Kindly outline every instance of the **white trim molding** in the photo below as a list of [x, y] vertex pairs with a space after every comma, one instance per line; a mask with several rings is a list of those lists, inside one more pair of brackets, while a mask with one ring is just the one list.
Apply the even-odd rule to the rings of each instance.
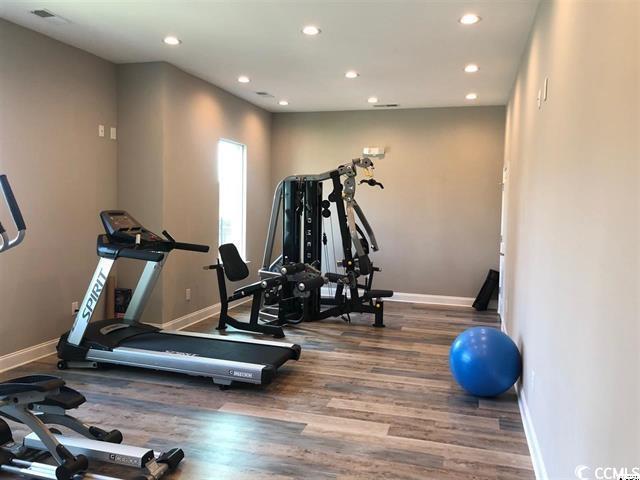
[[[534, 471], [536, 480], [549, 480], [549, 478], [544, 461], [533, 423], [532, 417], [526, 400], [524, 390], [522, 386], [522, 378], [516, 382], [515, 388], [518, 400], [518, 404], [520, 413]], [[509, 336], [508, 330], [505, 323], [504, 318], [501, 317], [501, 329], [503, 333]]]
[[519, 408], [527, 441], [534, 470], [535, 476], [537, 480], [550, 480], [544, 463], [544, 459], [542, 453], [537, 437], [530, 412], [526, 401], [526, 397], [522, 388], [521, 381], [517, 381], [516, 388]]
[[[400, 292], [394, 292], [393, 297], [385, 298], [384, 301], [391, 302], [398, 302], [445, 306], [473, 307], [472, 306], [476, 298], [468, 297], [447, 296], [439, 295], [424, 294]], [[335, 288], [326, 286], [322, 287], [322, 296], [334, 296]], [[497, 300], [492, 299], [489, 304], [489, 309], [497, 309]]]
[[[181, 330], [219, 314], [221, 310], [221, 303], [217, 303], [196, 311], [162, 324], [151, 324], [166, 330]], [[236, 302], [232, 305], [229, 306], [229, 311], [251, 300], [253, 297], [248, 297], [240, 301]]]
[[445, 296], [437, 295], [421, 294], [411, 293], [395, 292], [393, 296], [384, 300], [386, 301], [414, 303], [449, 306], [458, 306], [471, 307], [476, 299], [468, 297]]
[[56, 346], [60, 338], [56, 338], [37, 345], [33, 346], [14, 352], [5, 355], [0, 358], [0, 372], [4, 372], [11, 369], [24, 365], [50, 355], [56, 352]]
[[160, 324], [156, 323], [148, 323], [162, 329], [171, 330], [180, 330], [205, 320], [215, 315], [220, 313], [221, 305], [222, 304], [219, 303], [211, 305], [199, 310]]

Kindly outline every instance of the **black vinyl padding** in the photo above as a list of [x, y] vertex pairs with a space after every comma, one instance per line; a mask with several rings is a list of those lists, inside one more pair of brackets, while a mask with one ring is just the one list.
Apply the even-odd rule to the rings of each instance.
[[149, 333], [135, 336], [123, 342], [118, 346], [160, 352], [183, 352], [209, 358], [264, 365], [278, 367], [282, 365], [288, 360], [295, 358], [296, 352], [290, 348], [226, 340], [222, 338], [214, 340], [200, 337], [179, 335], [164, 333]]
[[394, 292], [390, 290], [370, 290], [366, 292], [365, 292], [363, 296], [363, 297], [367, 299], [386, 298], [392, 297], [394, 294]]
[[50, 395], [44, 400], [37, 403], [41, 405], [55, 406], [63, 408], [66, 410], [74, 409], [85, 403], [87, 399], [79, 392], [66, 386], [60, 387], [60, 392], [56, 395]]
[[373, 266], [371, 261], [368, 256], [369, 255], [358, 256], [358, 261], [359, 271], [361, 275], [369, 275], [373, 270]]
[[359, 235], [359, 237], [362, 247], [364, 251], [365, 255], [368, 255], [370, 251], [370, 246], [368, 241], [364, 233], [358, 224], [356, 224], [356, 229]]
[[249, 275], [249, 270], [246, 264], [241, 257], [235, 245], [231, 243], [221, 245], [218, 250], [222, 261], [225, 274], [228, 279], [233, 282], [246, 279]]
[[318, 289], [322, 287], [326, 283], [323, 277], [318, 275], [313, 277], [302, 279], [298, 284], [298, 289], [302, 291], [308, 291]]
[[0, 383], [0, 396], [12, 395], [25, 392], [47, 392], [62, 388], [66, 384], [61, 378], [49, 375], [30, 375], [16, 378]]

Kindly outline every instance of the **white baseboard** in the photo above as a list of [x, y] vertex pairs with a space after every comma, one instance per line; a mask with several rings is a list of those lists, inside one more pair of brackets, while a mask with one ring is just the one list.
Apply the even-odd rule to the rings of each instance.
[[520, 381], [516, 384], [516, 388], [519, 408], [528, 445], [536, 479], [539, 480], [549, 480], [549, 479], [542, 454], [533, 423], [532, 419]]
[[[205, 320], [220, 313], [221, 307], [220, 302], [202, 309], [172, 320], [163, 324], [152, 324], [160, 328], [170, 330], [180, 330], [188, 327]], [[231, 310], [253, 299], [251, 297], [247, 297], [241, 301], [235, 302], [228, 308]]]
[[[531, 416], [522, 386], [522, 381], [520, 378], [515, 385], [518, 400], [518, 404], [530, 454], [534, 470], [535, 476], [537, 480], [549, 480], [541, 450], [538, 441]], [[506, 325], [503, 318], [501, 318], [501, 329], [504, 334], [509, 335]]]
[[458, 306], [471, 307], [475, 299], [468, 297], [460, 297], [409, 293], [399, 292], [395, 292], [392, 298], [385, 299], [385, 301], [414, 303], [447, 306]]
[[216, 303], [218, 304], [211, 305], [202, 309], [177, 318], [161, 324], [151, 323], [150, 324], [162, 329], [171, 330], [180, 330], [200, 322], [220, 313], [221, 303]]
[[56, 346], [60, 338], [56, 338], [40, 344], [17, 351], [0, 357], [0, 372], [4, 372], [11, 369], [24, 365], [50, 355], [56, 352]]
[[[453, 306], [472, 307], [472, 306], [476, 298], [468, 297], [447, 296], [400, 292], [394, 292], [393, 297], [385, 298], [384, 301], [391, 302], [415, 303], [420, 304], [446, 306]], [[323, 296], [332, 296], [335, 291], [335, 287], [324, 286], [321, 291]], [[492, 299], [489, 304], [489, 309], [497, 309], [497, 300]]]
[[[5, 355], [0, 357], [0, 373], [26, 364], [56, 353], [56, 348], [59, 338], [55, 338], [46, 342], [14, 352]], [[207, 319], [219, 313], [221, 305], [218, 303], [200, 310], [175, 319], [161, 325], [156, 324], [154, 325], [165, 329], [178, 330], [183, 329]], [[236, 302], [229, 308], [232, 309], [250, 300], [251, 297], [242, 301]]]

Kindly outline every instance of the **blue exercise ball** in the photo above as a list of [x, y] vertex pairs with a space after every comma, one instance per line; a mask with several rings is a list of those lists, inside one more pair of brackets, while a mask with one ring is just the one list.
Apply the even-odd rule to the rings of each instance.
[[455, 339], [451, 347], [449, 358], [452, 375], [461, 387], [474, 396], [485, 397], [494, 397], [508, 390], [518, 379], [522, 370], [522, 363], [520, 354], [516, 345], [508, 336], [495, 328], [483, 327], [474, 327], [463, 332]]

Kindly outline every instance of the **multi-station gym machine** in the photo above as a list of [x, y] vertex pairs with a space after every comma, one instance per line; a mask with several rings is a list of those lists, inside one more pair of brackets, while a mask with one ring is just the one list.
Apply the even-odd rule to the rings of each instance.
[[[262, 267], [260, 271], [261, 278], [265, 279], [277, 274], [282, 274], [283, 265], [294, 263], [303, 263], [322, 271], [327, 287], [302, 294], [293, 284], [284, 285], [279, 295], [265, 296], [260, 316], [263, 320], [276, 324], [300, 323], [305, 320], [319, 320], [338, 316], [349, 321], [351, 312], [370, 313], [375, 315], [374, 327], [384, 327], [383, 315], [384, 307], [382, 299], [393, 296], [393, 290], [373, 290], [373, 275], [381, 270], [372, 264], [368, 253], [378, 251], [378, 245], [373, 231], [355, 197], [357, 185], [365, 184], [383, 189], [383, 185], [373, 178], [374, 165], [371, 156], [364, 156], [327, 172], [319, 174], [290, 176], [282, 180], [277, 187], [274, 196]], [[280, 222], [282, 230], [282, 253], [274, 259], [274, 250]], [[329, 264], [328, 242], [337, 242], [339, 249], [332, 245], [334, 265]], [[366, 176], [358, 182], [356, 178], [360, 171]], [[334, 239], [332, 234], [337, 229], [340, 239]], [[329, 189], [326, 200], [323, 193], [326, 185]], [[335, 251], [340, 251], [342, 258], [337, 259]], [[282, 222], [278, 221], [282, 212]], [[335, 267], [339, 272], [331, 271]]]

